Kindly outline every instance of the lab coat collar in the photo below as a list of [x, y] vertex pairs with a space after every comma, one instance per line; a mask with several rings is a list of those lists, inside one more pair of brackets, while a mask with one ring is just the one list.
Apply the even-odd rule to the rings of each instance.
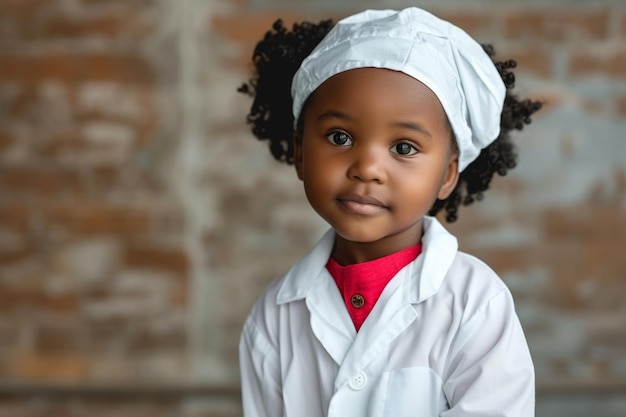
[[[412, 262], [412, 274], [403, 287], [403, 297], [412, 304], [420, 303], [435, 294], [438, 290], [455, 257], [458, 247], [457, 239], [452, 235], [434, 217], [424, 216], [424, 234], [422, 240], [422, 254]], [[277, 304], [282, 304], [306, 298], [318, 280], [328, 275], [320, 273], [325, 267], [332, 250], [335, 239], [335, 232], [331, 229], [325, 233], [310, 253], [299, 262], [286, 274], [276, 299]]]

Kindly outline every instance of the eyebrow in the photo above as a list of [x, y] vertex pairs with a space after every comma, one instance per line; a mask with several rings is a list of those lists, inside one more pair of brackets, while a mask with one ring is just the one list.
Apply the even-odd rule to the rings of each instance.
[[406, 129], [413, 130], [419, 133], [420, 133], [430, 139], [432, 138], [432, 135], [430, 131], [420, 124], [419, 123], [409, 122], [397, 122], [393, 123], [394, 126]]
[[354, 120], [354, 118], [346, 114], [339, 111], [333, 110], [329, 110], [319, 115], [316, 119], [317, 122], [322, 121], [326, 119], [332, 118], [336, 118], [344, 120], [350, 121]]

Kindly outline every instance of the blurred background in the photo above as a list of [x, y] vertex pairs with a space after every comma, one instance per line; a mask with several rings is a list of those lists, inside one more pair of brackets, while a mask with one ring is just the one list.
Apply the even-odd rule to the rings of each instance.
[[265, 146], [253, 139], [243, 121], [251, 101], [235, 90], [247, 78], [252, 49], [278, 16], [286, 22], [342, 17], [365, 8], [399, 8], [417, 4], [457, 24], [482, 42], [493, 42], [502, 59], [516, 58], [519, 94], [545, 101], [545, 107], [518, 137], [520, 164], [505, 180], [498, 178], [482, 202], [460, 211], [460, 220], [448, 227], [459, 237], [462, 248], [487, 261], [512, 289], [537, 369], [537, 417], [618, 417], [626, 414], [626, 1], [508, 0], [367, 1], [345, 0], [0, 0], [0, 416], [232, 417], [241, 415], [236, 348], [243, 320], [264, 287], [304, 255], [326, 228], [308, 206], [292, 168], [273, 162]]

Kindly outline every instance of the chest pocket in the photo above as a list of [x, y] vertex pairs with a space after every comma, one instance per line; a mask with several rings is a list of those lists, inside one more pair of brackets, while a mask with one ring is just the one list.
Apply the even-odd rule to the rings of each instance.
[[436, 417], [447, 408], [447, 404], [442, 388], [442, 382], [439, 376], [429, 368], [425, 367], [411, 367], [389, 372], [387, 392], [385, 403], [384, 412], [384, 417]]

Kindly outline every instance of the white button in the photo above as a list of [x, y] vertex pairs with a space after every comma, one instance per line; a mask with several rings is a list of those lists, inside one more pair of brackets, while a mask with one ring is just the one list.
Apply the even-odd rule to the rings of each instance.
[[367, 381], [367, 376], [364, 372], [360, 372], [356, 374], [350, 379], [349, 386], [354, 390], [359, 390], [363, 388], [366, 385]]

